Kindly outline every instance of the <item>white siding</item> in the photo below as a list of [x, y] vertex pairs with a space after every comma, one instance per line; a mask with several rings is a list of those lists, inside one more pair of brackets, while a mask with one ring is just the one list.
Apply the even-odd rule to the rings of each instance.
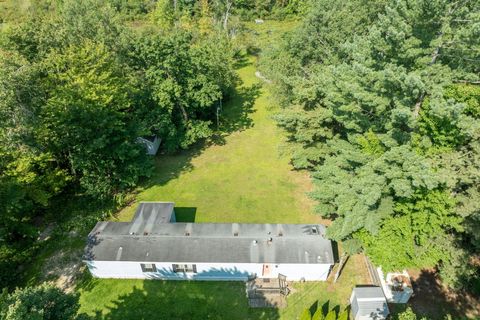
[[[155, 263], [158, 272], [142, 272], [141, 266], [141, 262], [107, 261], [88, 261], [87, 264], [91, 273], [94, 277], [105, 278], [126, 278], [163, 279], [182, 280], [186, 279], [197, 280], [236, 280], [245, 281], [250, 277], [256, 276], [262, 278], [263, 264], [243, 263], [232, 264], [224, 263], [192, 263], [196, 265], [197, 273], [174, 273], [171, 265], [177, 262], [167, 263]], [[326, 280], [330, 269], [330, 264], [270, 264], [270, 273], [264, 277], [272, 278], [276, 278], [279, 273], [287, 276], [287, 280], [292, 281], [304, 280], [311, 281]]]

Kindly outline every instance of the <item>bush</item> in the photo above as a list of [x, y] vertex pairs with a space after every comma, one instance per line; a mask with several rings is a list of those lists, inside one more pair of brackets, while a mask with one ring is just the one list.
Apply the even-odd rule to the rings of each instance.
[[12, 294], [7, 294], [5, 290], [0, 297], [0, 320], [22, 320], [26, 319], [37, 320], [70, 320], [75, 319], [79, 308], [78, 295], [71, 294], [67, 294], [55, 287], [45, 284], [35, 287], [29, 287], [22, 289], [16, 289]]

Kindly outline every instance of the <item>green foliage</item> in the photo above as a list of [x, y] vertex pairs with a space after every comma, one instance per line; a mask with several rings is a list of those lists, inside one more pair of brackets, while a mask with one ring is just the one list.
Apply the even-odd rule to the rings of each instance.
[[193, 42], [192, 33], [185, 31], [180, 31], [167, 35], [148, 33], [140, 36], [134, 46], [131, 62], [134, 69], [141, 68], [142, 76], [147, 82], [146, 94], [150, 96], [154, 105], [149, 104], [141, 115], [143, 128], [147, 132], [157, 132], [164, 138], [167, 148], [174, 149], [178, 147], [186, 148], [200, 139], [208, 137], [212, 134], [211, 124], [219, 102], [228, 91], [233, 84], [234, 78], [232, 63], [232, 55], [227, 40], [221, 36], [214, 35], [204, 38], [197, 42]]
[[406, 310], [400, 313], [393, 316], [393, 319], [396, 320], [427, 320], [427, 318], [423, 317], [419, 318], [413, 311], [409, 306]]
[[57, 155], [59, 159], [63, 158], [70, 166], [72, 173], [78, 177], [81, 185], [90, 194], [100, 196], [108, 196], [133, 187], [140, 177], [149, 174], [148, 164], [144, 150], [135, 141], [139, 133], [130, 114], [133, 87], [125, 76], [108, 49], [100, 44], [90, 42], [86, 42], [78, 46], [71, 46], [62, 53], [50, 53], [44, 63], [46, 69], [57, 70], [49, 74], [47, 81], [52, 84], [48, 99], [40, 114], [40, 123], [38, 131], [39, 140]]
[[476, 85], [466, 84], [457, 84], [446, 88], [445, 92], [445, 96], [454, 100], [465, 104], [465, 108], [464, 112], [468, 115], [478, 119], [480, 116], [480, 86]]
[[441, 191], [432, 191], [427, 194], [417, 194], [414, 198], [397, 203], [394, 210], [394, 215], [383, 220], [379, 232], [374, 235], [363, 230], [354, 236], [362, 241], [365, 251], [376, 265], [380, 265], [387, 270], [394, 270], [409, 267], [433, 267], [440, 261], [447, 261], [449, 257], [447, 247], [451, 246], [452, 238], [441, 230], [452, 230], [459, 229], [461, 220], [459, 216], [454, 214], [454, 202], [449, 195]]
[[479, 3], [467, 2], [457, 5], [447, 1], [402, 0], [393, 2], [377, 1], [373, 3], [361, 1], [318, 2], [304, 20], [302, 26], [266, 55], [262, 66], [268, 78], [273, 80], [284, 110], [276, 116], [277, 123], [288, 133], [294, 167], [311, 170], [316, 189], [310, 194], [318, 203], [317, 212], [335, 220], [327, 232], [334, 239], [360, 242], [373, 261], [389, 270], [411, 266], [422, 267], [440, 265], [451, 275], [443, 274], [446, 283], [460, 285], [453, 278], [458, 276], [448, 264], [458, 265], [462, 259], [452, 254], [463, 243], [467, 240], [477, 243], [475, 224], [478, 220], [478, 183], [480, 176], [476, 162], [479, 156], [478, 93], [478, 62], [479, 38], [471, 23], [459, 23], [465, 21], [480, 22]]
[[[81, 193], [106, 202], [123, 199], [124, 195], [136, 187], [141, 179], [151, 174], [153, 161], [136, 141], [139, 136], [159, 135], [166, 150], [184, 149], [200, 140], [211, 136], [218, 102], [226, 97], [234, 83], [233, 64], [229, 38], [222, 33], [199, 33], [195, 31], [196, 17], [192, 18], [190, 31], [184, 30], [175, 23], [185, 11], [195, 12], [196, 6], [188, 1], [178, 1], [178, 13], [173, 14], [170, 26], [161, 30], [155, 25], [139, 28], [130, 28], [124, 20], [153, 11], [153, 6], [139, 0], [125, 0], [47, 1], [29, 1], [31, 12], [7, 28], [1, 29], [0, 56], [0, 238], [2, 245], [2, 258], [8, 259], [15, 267], [29, 259], [16, 251], [32, 252], [28, 250], [46, 219], [52, 219], [52, 204], [72, 194]], [[2, 273], [2, 286], [15, 283], [14, 275]]]
[[151, 14], [151, 18], [154, 23], [163, 29], [169, 30], [173, 27], [175, 19], [175, 14], [173, 5], [171, 1], [167, 0], [161, 0], [156, 3], [156, 6], [154, 10]]
[[21, 320], [25, 319], [40, 320], [69, 320], [74, 319], [79, 308], [78, 299], [78, 295], [66, 294], [59, 289], [50, 285], [44, 284], [37, 287], [29, 287], [22, 289], [16, 289], [13, 293], [9, 294], [3, 293], [0, 299], [0, 319], [5, 320]]

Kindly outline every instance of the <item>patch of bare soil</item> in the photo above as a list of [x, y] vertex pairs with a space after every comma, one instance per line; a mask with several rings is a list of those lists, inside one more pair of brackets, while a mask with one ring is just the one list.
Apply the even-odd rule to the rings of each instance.
[[474, 296], [467, 292], [461, 291], [454, 291], [446, 288], [441, 282], [435, 269], [428, 270], [408, 270], [411, 277], [414, 293], [409, 302], [416, 313], [428, 315], [436, 319], [444, 319], [445, 314], [451, 314], [455, 320], [458, 317], [467, 317], [472, 319], [480, 316], [480, 298]]
[[59, 251], [48, 259], [42, 269], [42, 274], [44, 279], [51, 282], [56, 286], [66, 292], [72, 292], [75, 287], [75, 281], [79, 275], [81, 275], [85, 267], [82, 261], [82, 250], [68, 251], [70, 252], [63, 251]]

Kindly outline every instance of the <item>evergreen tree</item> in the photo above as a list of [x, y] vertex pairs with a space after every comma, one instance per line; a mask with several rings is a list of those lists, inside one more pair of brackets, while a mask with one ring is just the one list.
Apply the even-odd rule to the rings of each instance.
[[[389, 270], [410, 266], [429, 267], [440, 265], [451, 271], [446, 264], [458, 261], [452, 254], [465, 237], [476, 243], [478, 238], [473, 236], [478, 220], [478, 163], [479, 139], [477, 82], [479, 71], [478, 57], [480, 46], [476, 25], [480, 22], [480, 4], [474, 1], [454, 2], [448, 1], [399, 0], [392, 2], [341, 1], [330, 4], [322, 2], [315, 6], [300, 28], [289, 36], [279, 47], [268, 54], [263, 67], [280, 94], [280, 102], [286, 107], [276, 117], [278, 124], [288, 133], [293, 164], [296, 168], [311, 170], [316, 188], [311, 196], [318, 201], [317, 212], [334, 220], [327, 233], [334, 239], [360, 243], [374, 261]], [[445, 281], [453, 277], [444, 275]]]

